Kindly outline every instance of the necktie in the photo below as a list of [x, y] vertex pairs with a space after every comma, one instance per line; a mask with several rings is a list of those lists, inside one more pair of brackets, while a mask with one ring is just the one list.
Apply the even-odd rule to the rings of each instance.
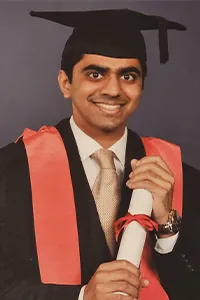
[[112, 151], [102, 148], [97, 151], [90, 156], [94, 159], [99, 166], [100, 170], [93, 186], [92, 191], [95, 201], [100, 220], [106, 239], [108, 245], [112, 256], [114, 256], [115, 248], [115, 241], [113, 225], [117, 214], [120, 197], [120, 188], [118, 178], [115, 167], [114, 162], [114, 154]]

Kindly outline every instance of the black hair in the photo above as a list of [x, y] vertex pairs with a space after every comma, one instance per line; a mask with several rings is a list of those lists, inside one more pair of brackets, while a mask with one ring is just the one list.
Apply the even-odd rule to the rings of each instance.
[[74, 66], [82, 59], [84, 55], [83, 53], [71, 52], [72, 53], [68, 53], [68, 55], [66, 55], [62, 56], [61, 65], [61, 69], [65, 72], [69, 79], [70, 84], [72, 81], [72, 75]]

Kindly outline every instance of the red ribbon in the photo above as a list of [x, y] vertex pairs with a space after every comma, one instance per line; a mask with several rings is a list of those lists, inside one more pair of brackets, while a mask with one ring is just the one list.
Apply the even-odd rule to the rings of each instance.
[[127, 213], [124, 217], [119, 218], [118, 220], [114, 222], [114, 228], [116, 241], [118, 241], [118, 238], [120, 233], [127, 225], [133, 221], [137, 221], [142, 227], [149, 231], [153, 231], [155, 229], [157, 232], [158, 230], [158, 224], [154, 221], [147, 215], [143, 214], [138, 214], [132, 215], [131, 213]]

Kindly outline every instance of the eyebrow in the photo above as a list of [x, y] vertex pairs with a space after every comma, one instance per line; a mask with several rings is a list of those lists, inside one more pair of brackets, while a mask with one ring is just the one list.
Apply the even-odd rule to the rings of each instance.
[[[84, 72], [90, 70], [94, 70], [102, 74], [104, 74], [110, 70], [108, 67], [103, 67], [98, 65], [92, 64], [89, 65], [83, 68], [82, 72]], [[120, 74], [118, 75], [122, 75], [124, 74], [133, 72], [137, 74], [139, 75], [137, 76], [141, 76], [141, 73], [138, 68], [134, 66], [130, 66], [130, 67], [121, 68], [118, 73]]]
[[89, 65], [85, 67], [84, 67], [82, 71], [84, 72], [88, 70], [93, 70], [97, 71], [101, 73], [105, 73], [109, 71], [109, 68], [107, 67], [103, 67], [98, 65], [92, 64]]

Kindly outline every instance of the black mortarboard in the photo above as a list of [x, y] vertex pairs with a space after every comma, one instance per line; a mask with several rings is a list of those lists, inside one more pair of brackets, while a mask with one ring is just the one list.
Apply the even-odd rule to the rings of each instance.
[[165, 63], [169, 59], [167, 29], [186, 30], [186, 27], [179, 23], [169, 21], [159, 16], [150, 16], [127, 9], [120, 9], [118, 10], [108, 10], [86, 11], [48, 11], [38, 12], [32, 11], [29, 13], [33, 16], [49, 20], [66, 26], [73, 27], [74, 29], [64, 48], [62, 57], [67, 57], [68, 53], [75, 51], [79, 53], [97, 54], [107, 56], [119, 58], [137, 58], [146, 63], [146, 48], [143, 36], [141, 32], [143, 30], [158, 30], [159, 36], [160, 60], [161, 63]]

